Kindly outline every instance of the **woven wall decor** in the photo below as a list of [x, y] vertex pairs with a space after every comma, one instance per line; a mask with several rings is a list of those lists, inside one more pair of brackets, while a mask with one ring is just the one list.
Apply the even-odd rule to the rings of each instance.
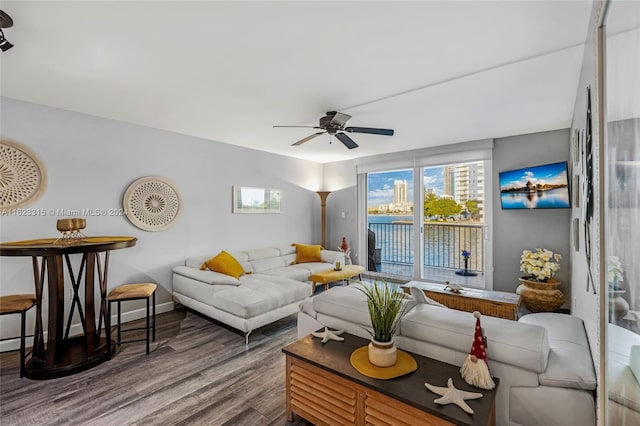
[[0, 142], [0, 211], [24, 207], [32, 203], [43, 193], [46, 186], [46, 171], [43, 164], [40, 161], [29, 149], [20, 144], [2, 139]]
[[182, 200], [180, 194], [170, 182], [163, 177], [155, 176], [150, 176], [141, 178], [133, 182], [128, 188], [125, 193], [123, 201], [123, 208], [132, 224], [141, 229], [148, 231], [160, 231], [171, 227], [181, 212], [182, 206]]

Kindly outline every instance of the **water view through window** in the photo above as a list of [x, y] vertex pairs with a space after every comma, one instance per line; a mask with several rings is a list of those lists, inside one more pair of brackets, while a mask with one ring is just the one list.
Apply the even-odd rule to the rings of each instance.
[[[483, 237], [484, 171], [482, 162], [424, 168], [416, 181], [413, 170], [388, 171], [368, 174], [367, 221], [369, 237], [369, 270], [407, 277], [433, 279], [437, 281], [454, 278], [457, 272], [467, 271], [471, 275], [481, 277], [474, 284], [483, 286]], [[417, 210], [413, 198], [415, 184], [419, 184], [422, 193], [421, 210]], [[421, 240], [416, 245], [414, 227], [423, 217]], [[414, 265], [418, 261], [422, 276], [414, 277]], [[462, 255], [463, 250], [471, 254], [465, 259]]]

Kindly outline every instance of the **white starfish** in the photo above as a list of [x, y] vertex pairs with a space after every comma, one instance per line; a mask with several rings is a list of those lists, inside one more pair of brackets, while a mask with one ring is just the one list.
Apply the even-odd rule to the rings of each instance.
[[322, 338], [322, 342], [323, 344], [329, 341], [330, 340], [342, 341], [345, 339], [342, 337], [338, 337], [345, 331], [343, 330], [338, 330], [332, 331], [327, 328], [329, 327], [325, 327], [324, 331], [320, 332], [312, 332], [311, 334], [315, 337], [320, 337]]
[[474, 412], [464, 400], [467, 399], [477, 399], [483, 396], [481, 393], [469, 392], [463, 391], [458, 389], [454, 386], [451, 378], [448, 378], [447, 387], [438, 387], [425, 383], [425, 386], [432, 392], [442, 396], [434, 401], [434, 403], [442, 405], [453, 403], [457, 405], [466, 412], [472, 415]]

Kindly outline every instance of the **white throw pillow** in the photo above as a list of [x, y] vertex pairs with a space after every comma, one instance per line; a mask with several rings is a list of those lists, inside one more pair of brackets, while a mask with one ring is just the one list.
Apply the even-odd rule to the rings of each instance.
[[423, 290], [417, 287], [410, 287], [410, 291], [416, 303], [421, 304], [419, 303], [427, 304], [447, 308], [446, 306], [426, 296]]

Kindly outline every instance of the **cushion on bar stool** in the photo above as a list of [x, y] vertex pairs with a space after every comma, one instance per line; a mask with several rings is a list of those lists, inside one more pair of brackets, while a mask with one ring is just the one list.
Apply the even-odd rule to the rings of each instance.
[[110, 301], [127, 300], [131, 299], [146, 298], [150, 297], [157, 289], [157, 285], [153, 283], [138, 283], [134, 284], [128, 284], [122, 285], [114, 289], [108, 294], [107, 299]]
[[29, 309], [36, 304], [36, 296], [32, 294], [18, 294], [14, 295], [0, 296], [0, 314], [20, 313]]

